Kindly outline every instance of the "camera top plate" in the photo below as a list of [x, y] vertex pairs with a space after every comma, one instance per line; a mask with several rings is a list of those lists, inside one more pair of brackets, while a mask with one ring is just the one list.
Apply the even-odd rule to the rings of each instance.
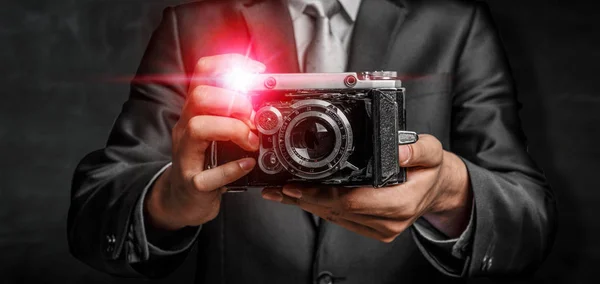
[[377, 71], [375, 72], [364, 72], [326, 73], [290, 73], [268, 74], [258, 74], [254, 75], [247, 89], [250, 92], [279, 91], [310, 90], [338, 90], [342, 91], [378, 89], [389, 89], [393, 90], [402, 88], [402, 83], [396, 76], [396, 72], [384, 71]]

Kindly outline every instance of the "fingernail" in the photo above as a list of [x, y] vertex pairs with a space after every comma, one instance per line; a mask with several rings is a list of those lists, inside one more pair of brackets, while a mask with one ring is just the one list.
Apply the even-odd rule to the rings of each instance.
[[250, 158], [246, 158], [244, 159], [243, 159], [238, 162], [240, 167], [245, 171], [249, 171], [253, 169], [255, 165], [255, 163], [254, 159]]
[[253, 108], [253, 110], [251, 112], [250, 118], [248, 123], [251, 129], [256, 129], [256, 126], [254, 122], [256, 113]]
[[256, 62], [253, 62], [252, 66], [255, 72], [260, 73], [265, 72], [266, 68], [267, 67], [263, 64], [255, 61]]
[[400, 164], [406, 164], [410, 160], [412, 153], [411, 148], [410, 150], [410, 145], [403, 145], [399, 146], [399, 156]]
[[256, 130], [256, 127], [254, 123], [250, 120], [245, 120], [245, 124], [252, 130]]
[[265, 65], [259, 62], [254, 61], [250, 60], [247, 60], [244, 65], [243, 68], [246, 72], [255, 73], [261, 73], [265, 71], [266, 67]]
[[267, 200], [275, 201], [276, 202], [280, 202], [283, 200], [283, 196], [277, 191], [272, 191], [268, 192], [263, 192], [262, 197]]
[[253, 148], [258, 148], [259, 146], [259, 137], [251, 131], [250, 131], [248, 135], [248, 139], [250, 146], [255, 147]]
[[283, 193], [291, 197], [296, 198], [298, 199], [302, 197], [302, 191], [299, 190], [295, 188], [285, 188], [284, 186]]

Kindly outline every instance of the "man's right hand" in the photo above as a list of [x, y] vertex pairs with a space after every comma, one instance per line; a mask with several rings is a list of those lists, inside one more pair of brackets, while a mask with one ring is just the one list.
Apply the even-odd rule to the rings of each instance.
[[247, 174], [254, 168], [256, 161], [252, 158], [245, 158], [210, 169], [204, 168], [206, 150], [212, 141], [231, 141], [247, 151], [257, 151], [259, 146], [259, 137], [251, 131], [255, 128], [252, 121], [253, 109], [248, 97], [235, 91], [208, 85], [211, 80], [203, 80], [203, 78], [214, 78], [234, 67], [243, 68], [251, 72], [260, 73], [265, 71], [265, 65], [237, 54], [229, 54], [202, 58], [197, 62], [188, 93], [187, 100], [183, 108], [181, 115], [172, 132], [172, 165], [157, 179], [145, 201], [146, 221], [158, 229], [175, 230], [188, 226], [195, 226], [203, 224], [213, 219], [218, 215], [223, 187]]

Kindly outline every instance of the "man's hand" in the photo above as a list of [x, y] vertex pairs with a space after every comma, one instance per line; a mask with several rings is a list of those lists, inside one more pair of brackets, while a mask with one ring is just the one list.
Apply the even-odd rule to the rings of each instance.
[[407, 167], [407, 182], [399, 185], [382, 188], [365, 187], [361, 188], [304, 188], [292, 185], [279, 189], [263, 189], [263, 198], [271, 200], [296, 205], [305, 210], [357, 233], [386, 242], [390, 242], [422, 216], [438, 229], [450, 237], [458, 237], [466, 227], [470, 216], [472, 200], [466, 165], [455, 155], [443, 150], [440, 142], [432, 135], [421, 135], [416, 144], [399, 146], [399, 157], [401, 166]]
[[204, 169], [205, 151], [212, 141], [231, 141], [247, 151], [257, 151], [259, 146], [259, 137], [251, 130], [255, 128], [251, 119], [253, 110], [249, 98], [237, 92], [207, 85], [216, 77], [234, 67], [257, 73], [264, 72], [265, 65], [236, 54], [230, 54], [201, 58], [197, 63], [191, 82], [187, 99], [180, 118], [172, 130], [172, 166], [158, 178], [145, 202], [145, 208], [150, 224], [160, 229], [175, 230], [188, 226], [200, 225], [214, 219], [219, 211], [223, 186], [236, 180], [250, 172], [257, 162], [252, 158], [246, 158], [231, 162], [212, 169]]

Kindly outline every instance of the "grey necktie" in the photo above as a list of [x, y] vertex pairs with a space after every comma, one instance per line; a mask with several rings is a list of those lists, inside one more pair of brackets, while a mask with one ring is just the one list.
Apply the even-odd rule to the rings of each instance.
[[345, 70], [345, 61], [346, 53], [340, 40], [332, 32], [330, 24], [330, 18], [339, 12], [341, 8], [338, 0], [320, 0], [313, 1], [306, 5], [304, 13], [314, 18], [315, 24], [314, 36], [306, 51], [304, 72], [309, 73], [319, 73], [342, 72]]
[[[315, 26], [314, 35], [312, 40], [306, 51], [304, 72], [309, 73], [322, 73], [343, 72], [345, 69], [345, 61], [346, 53], [340, 40], [333, 35], [330, 24], [330, 18], [334, 15], [339, 12], [341, 7], [338, 0], [317, 0], [307, 4], [304, 10], [304, 13], [314, 18], [315, 22]], [[311, 216], [317, 226], [320, 225], [320, 218], [312, 213]]]

